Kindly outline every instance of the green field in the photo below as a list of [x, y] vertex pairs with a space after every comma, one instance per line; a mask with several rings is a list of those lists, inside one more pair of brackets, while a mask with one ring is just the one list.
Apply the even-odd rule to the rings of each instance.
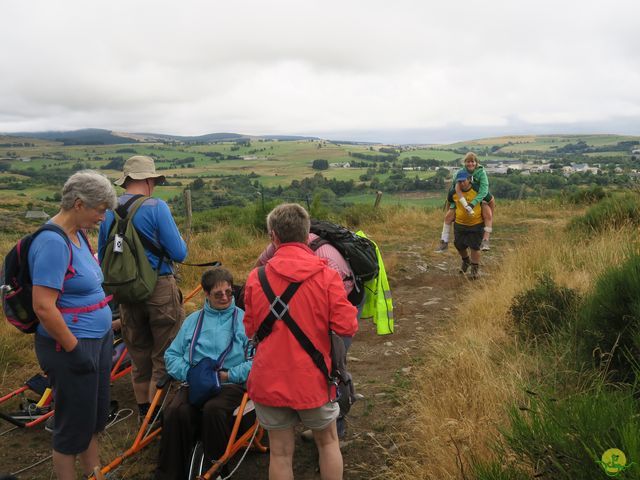
[[[315, 159], [324, 159], [330, 163], [363, 162], [380, 166], [373, 158], [384, 153], [378, 150], [389, 145], [353, 144], [340, 144], [319, 140], [277, 141], [252, 139], [249, 145], [230, 141], [206, 144], [137, 143], [113, 145], [85, 145], [65, 146], [59, 143], [13, 137], [0, 137], [6, 143], [30, 142], [35, 146], [0, 146], [0, 164], [7, 173], [0, 173], [0, 198], [26, 198], [30, 200], [43, 201], [59, 192], [61, 185], [55, 182], [40, 181], [35, 183], [26, 175], [38, 174], [45, 180], [48, 172], [65, 171], [81, 168], [91, 168], [101, 171], [114, 180], [120, 175], [119, 169], [102, 169], [107, 163], [117, 160], [121, 161], [135, 154], [152, 155], [156, 160], [156, 165], [172, 185], [160, 187], [156, 194], [166, 199], [180, 195], [183, 189], [199, 177], [214, 185], [224, 177], [251, 174], [251, 183], [257, 181], [265, 187], [287, 187], [295, 180], [312, 177], [319, 172], [310, 167]], [[582, 141], [592, 147], [614, 146], [620, 142], [637, 141], [640, 137], [608, 135], [549, 135], [545, 136], [511, 136], [475, 140], [440, 146], [399, 146], [391, 147], [398, 152], [396, 166], [413, 157], [437, 160], [450, 165], [460, 162], [466, 150], [478, 151], [481, 162], [492, 160], [518, 159], [523, 152], [538, 152], [544, 160], [545, 154], [565, 145]], [[325, 178], [362, 183], [360, 177], [367, 173], [367, 168], [351, 168], [331, 167], [320, 172]], [[386, 195], [385, 202], [390, 198], [402, 205], [430, 205], [432, 201], [429, 197], [419, 198], [409, 195]], [[582, 159], [610, 157], [612, 162], [629, 160], [630, 153], [626, 151], [588, 152]], [[419, 178], [424, 180], [434, 175], [434, 170], [403, 172], [407, 179]], [[387, 173], [376, 172], [375, 177], [382, 183], [391, 175]], [[360, 202], [369, 195], [345, 197], [348, 201]], [[354, 158], [350, 153], [369, 155], [372, 159]], [[212, 155], [234, 156], [239, 158], [228, 159], [212, 158]], [[12, 182], [25, 182], [18, 188], [10, 188]]]

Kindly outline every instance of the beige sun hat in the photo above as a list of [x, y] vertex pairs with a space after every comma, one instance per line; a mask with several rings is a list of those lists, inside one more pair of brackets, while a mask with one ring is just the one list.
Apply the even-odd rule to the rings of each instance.
[[137, 155], [129, 158], [125, 163], [123, 169], [123, 175], [113, 183], [119, 186], [123, 185], [127, 177], [136, 180], [143, 180], [151, 178], [160, 178], [164, 181], [165, 176], [156, 172], [155, 164], [153, 158], [147, 156]]

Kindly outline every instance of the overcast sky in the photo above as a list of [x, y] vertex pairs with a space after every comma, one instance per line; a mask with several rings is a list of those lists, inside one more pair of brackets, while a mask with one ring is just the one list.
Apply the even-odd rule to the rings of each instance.
[[327, 138], [416, 143], [445, 142], [514, 133], [607, 133], [640, 134], [640, 1], [538, 0], [431, 1], [427, 0], [324, 0], [320, 1], [212, 0], [108, 0], [3, 0], [0, 6], [0, 132], [102, 128], [125, 131], [193, 135], [220, 132], [315, 135]]

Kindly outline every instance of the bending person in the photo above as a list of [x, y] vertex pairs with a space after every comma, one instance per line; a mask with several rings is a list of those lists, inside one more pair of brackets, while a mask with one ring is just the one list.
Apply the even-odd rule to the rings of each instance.
[[[339, 410], [338, 404], [331, 401], [335, 398], [335, 390], [283, 321], [276, 320], [271, 331], [258, 345], [248, 383], [249, 396], [253, 399], [260, 424], [269, 432], [270, 456], [269, 479], [293, 479], [292, 461], [295, 445], [294, 427], [299, 421], [312, 430], [319, 453], [320, 473], [323, 480], [342, 478], [343, 464], [336, 427]], [[348, 301], [342, 282], [337, 272], [327, 266], [326, 262], [314, 255], [307, 245], [310, 223], [307, 211], [298, 204], [283, 204], [271, 211], [267, 218], [267, 228], [277, 250], [264, 268], [266, 280], [276, 295], [281, 295], [292, 282], [301, 284], [288, 303], [288, 312], [305, 335], [321, 354], [330, 371], [330, 350], [329, 329], [342, 336], [353, 336], [357, 330], [356, 308]], [[250, 274], [245, 287], [245, 325], [248, 336], [253, 336], [271, 311], [270, 302], [261, 285], [258, 270], [254, 269]]]
[[[493, 212], [495, 205], [495, 200], [492, 194], [489, 193], [489, 183], [488, 178], [483, 166], [479, 164], [476, 154], [472, 152], [468, 152], [463, 159], [464, 167], [457, 172], [449, 195], [455, 191], [462, 200], [459, 208], [461, 208], [471, 216], [476, 206], [480, 204], [482, 211], [482, 216], [484, 219], [484, 228], [481, 247], [481, 250], [486, 251], [490, 250], [490, 236], [492, 232]], [[441, 253], [447, 250], [449, 243], [449, 239], [452, 225], [457, 215], [456, 204], [448, 200], [449, 206], [445, 215], [440, 242], [436, 252]], [[471, 181], [476, 184], [478, 189], [476, 198], [472, 201], [468, 203], [464, 199], [459, 184], [456, 180], [457, 175], [464, 171], [471, 177]]]
[[[231, 273], [224, 269], [211, 269], [202, 274], [201, 285], [206, 295], [204, 307], [188, 316], [178, 334], [165, 353], [166, 370], [174, 379], [185, 382], [190, 367], [205, 357], [216, 359], [231, 345], [229, 352], [224, 357], [219, 375], [223, 385], [220, 393], [206, 402], [202, 408], [191, 405], [188, 399], [188, 388], [181, 388], [164, 413], [158, 466], [155, 475], [156, 480], [173, 480], [179, 478], [187, 478], [191, 451], [198, 438], [202, 438], [206, 460], [218, 459], [224, 454], [233, 425], [233, 412], [241, 402], [245, 390], [244, 387], [252, 362], [245, 360], [245, 349], [248, 342], [243, 323], [244, 312], [235, 306], [232, 291], [233, 279]], [[191, 348], [195, 329], [201, 314], [203, 315], [200, 334], [195, 343], [195, 348]], [[226, 468], [221, 471], [224, 477]]]
[[112, 316], [102, 285], [103, 276], [83, 229], [96, 228], [105, 217], [106, 210], [116, 206], [115, 190], [107, 178], [93, 171], [80, 171], [69, 178], [63, 187], [60, 211], [48, 222], [61, 228], [68, 239], [53, 231], [44, 231], [33, 240], [28, 253], [29, 267], [33, 285], [33, 309], [40, 321], [35, 337], [35, 351], [42, 370], [46, 373], [54, 393], [55, 409], [53, 436], [53, 463], [56, 476], [59, 480], [76, 479], [75, 458], [79, 457], [84, 475], [90, 474], [99, 463], [97, 434], [107, 425], [110, 401], [110, 375], [112, 355]]

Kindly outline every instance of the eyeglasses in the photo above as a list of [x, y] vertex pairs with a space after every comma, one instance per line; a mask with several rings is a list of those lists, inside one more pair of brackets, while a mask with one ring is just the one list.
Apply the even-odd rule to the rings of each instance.
[[225, 296], [229, 298], [233, 296], [233, 290], [231, 289], [227, 289], [222, 291], [217, 291], [211, 292], [212, 294], [215, 299], [220, 300], [224, 298]]

